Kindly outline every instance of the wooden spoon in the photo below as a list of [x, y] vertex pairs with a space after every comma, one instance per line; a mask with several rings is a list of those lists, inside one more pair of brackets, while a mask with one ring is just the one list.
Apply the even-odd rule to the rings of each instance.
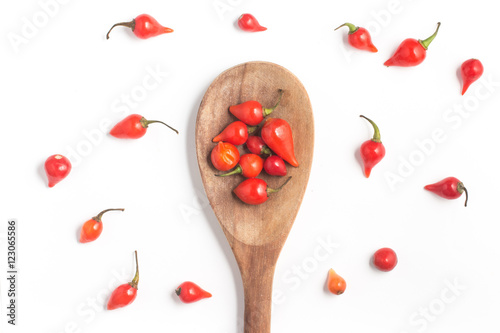
[[[270, 333], [271, 319], [272, 283], [277, 259], [292, 226], [305, 192], [311, 168], [314, 140], [314, 132], [312, 108], [308, 95], [300, 81], [289, 71], [278, 65], [265, 62], [249, 62], [234, 67], [220, 74], [209, 87], [201, 103], [196, 120], [196, 148], [199, 166], [205, 190], [211, 205], [236, 258], [242, 278], [245, 297], [245, 333]], [[288, 173], [293, 179], [280, 191], [271, 195], [266, 203], [256, 206], [244, 204], [231, 191], [244, 179], [240, 176], [217, 177], [213, 174], [220, 173], [210, 163], [210, 153], [215, 144], [211, 140], [229, 124], [236, 120], [228, 111], [229, 106], [256, 99], [265, 107], [272, 107], [278, 98], [278, 89], [284, 89], [284, 94], [280, 104], [269, 117], [283, 118], [289, 122], [293, 131], [296, 157], [300, 164], [297, 168], [287, 165]], [[285, 181], [286, 177], [270, 177], [263, 171], [259, 177], [265, 180], [271, 188], [276, 188]], [[239, 147], [240, 153], [244, 153], [243, 147]]]

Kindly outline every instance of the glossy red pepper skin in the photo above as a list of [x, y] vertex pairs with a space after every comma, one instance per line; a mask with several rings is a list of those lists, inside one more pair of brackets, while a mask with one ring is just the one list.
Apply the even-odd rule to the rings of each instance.
[[395, 251], [389, 248], [381, 248], [375, 252], [372, 259], [373, 261], [373, 265], [379, 270], [384, 272], [388, 272], [394, 269], [398, 262], [398, 259]]
[[433, 41], [437, 34], [441, 23], [438, 23], [437, 29], [433, 35], [428, 38], [424, 40], [418, 40], [410, 38], [403, 41], [399, 46], [391, 58], [387, 60], [384, 64], [386, 67], [392, 66], [409, 67], [416, 66], [420, 64], [425, 60], [426, 56], [426, 52], [431, 42]]
[[80, 242], [85, 243], [93, 241], [97, 239], [101, 235], [103, 228], [102, 217], [106, 212], [110, 211], [114, 211], [118, 210], [123, 211], [125, 209], [122, 208], [118, 209], [107, 209], [99, 213], [98, 215], [87, 221], [83, 224], [80, 234]]
[[267, 28], [260, 25], [258, 21], [253, 15], [249, 14], [242, 14], [238, 19], [238, 25], [243, 31], [252, 32], [256, 32], [263, 31], [267, 30]]
[[289, 124], [286, 120], [277, 118], [268, 118], [261, 130], [261, 136], [263, 140], [272, 151], [294, 167], [298, 167], [299, 164], [295, 156], [292, 130]]
[[191, 303], [196, 302], [203, 299], [212, 297], [212, 294], [204, 290], [196, 284], [190, 281], [186, 281], [181, 284], [175, 291], [180, 300], [184, 303]]
[[250, 126], [255, 126], [261, 123], [264, 118], [265, 117], [273, 112], [279, 104], [281, 100], [283, 94], [283, 90], [279, 90], [279, 97], [277, 102], [274, 107], [270, 108], [263, 108], [261, 103], [253, 100], [249, 101], [236, 105], [230, 106], [229, 110], [231, 114], [232, 114], [241, 121]]
[[129, 283], [118, 286], [112, 293], [108, 301], [107, 306], [107, 310], [113, 310], [119, 308], [124, 307], [132, 303], [135, 299], [137, 295], [138, 286], [139, 278], [139, 273], [137, 257], [137, 251], [135, 251], [136, 267], [136, 273], [133, 280]]
[[241, 121], [235, 121], [227, 126], [224, 130], [213, 139], [213, 142], [217, 142], [222, 141], [230, 143], [234, 145], [241, 145], [247, 142], [249, 132], [252, 132], [257, 128], [253, 127], [249, 127]]
[[470, 59], [466, 61], [461, 65], [461, 75], [463, 83], [462, 95], [464, 95], [467, 90], [472, 83], [476, 81], [483, 75], [484, 69], [482, 63], [477, 59]]
[[272, 153], [270, 149], [266, 145], [262, 138], [258, 136], [249, 136], [246, 143], [247, 149], [252, 153], [259, 155], [271, 155]]
[[385, 155], [385, 148], [381, 141], [380, 136], [380, 132], [376, 124], [372, 121], [364, 116], [359, 116], [363, 118], [370, 122], [374, 129], [374, 135], [372, 139], [366, 141], [361, 145], [360, 152], [361, 157], [363, 161], [364, 169], [364, 173], [367, 179], [370, 176], [372, 168], [376, 165], [382, 160]]
[[64, 156], [59, 154], [55, 154], [47, 158], [45, 162], [44, 167], [48, 180], [48, 186], [53, 187], [62, 180], [68, 176], [72, 168], [70, 161]]
[[256, 178], [251, 178], [247, 179], [238, 185], [233, 191], [238, 198], [242, 201], [247, 204], [254, 205], [258, 205], [263, 203], [267, 201], [270, 194], [276, 192], [280, 190], [290, 181], [291, 177], [289, 177], [279, 188], [275, 189], [269, 188], [267, 184], [264, 180]]
[[378, 52], [378, 49], [373, 45], [371, 37], [369, 33], [365, 28], [361, 27], [357, 27], [350, 23], [345, 23], [334, 30], [336, 30], [345, 26], [349, 27], [348, 40], [349, 44], [355, 48], [371, 52]]
[[238, 164], [234, 170], [228, 173], [220, 175], [216, 175], [222, 177], [237, 174], [241, 174], [247, 178], [253, 178], [258, 176], [261, 172], [263, 168], [263, 159], [259, 155], [253, 154], [245, 154], [241, 156]]
[[111, 31], [117, 26], [124, 26], [130, 28], [134, 32], [135, 36], [141, 39], [146, 39], [157, 36], [162, 34], [174, 32], [169, 28], [163, 26], [155, 19], [151, 16], [147, 14], [141, 14], [131, 21], [118, 23], [113, 25], [107, 34], [106, 38], [109, 39], [109, 35]]
[[225, 142], [219, 142], [213, 149], [211, 153], [211, 160], [213, 165], [217, 170], [222, 171], [227, 171], [235, 167], [238, 163], [240, 159], [240, 155], [238, 149], [233, 145], [229, 143]]
[[146, 119], [142, 116], [138, 114], [133, 114], [128, 116], [118, 123], [111, 129], [110, 134], [114, 137], [122, 139], [138, 139], [142, 137], [146, 134], [149, 124], [154, 123], [160, 123], [168, 127], [174, 131], [178, 134], [178, 131], [170, 126], [160, 121], [150, 121]]
[[276, 155], [272, 155], [272, 156], [267, 157], [265, 161], [264, 162], [264, 169], [269, 175], [274, 176], [286, 176], [287, 172], [286, 166], [285, 163], [282, 158]]
[[454, 177], [448, 177], [438, 182], [433, 184], [427, 185], [423, 188], [434, 193], [437, 195], [442, 197], [446, 199], [456, 199], [460, 197], [465, 191], [466, 195], [465, 207], [467, 206], [468, 198], [468, 194], [467, 190], [464, 185], [461, 181]]

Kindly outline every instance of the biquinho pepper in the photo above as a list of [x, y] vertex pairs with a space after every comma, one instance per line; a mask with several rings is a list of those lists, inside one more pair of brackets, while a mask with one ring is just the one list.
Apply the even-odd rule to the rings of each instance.
[[433, 184], [427, 185], [423, 188], [434, 193], [446, 199], [456, 199], [460, 197], [465, 191], [466, 197], [464, 206], [467, 207], [468, 197], [468, 192], [464, 185], [461, 181], [454, 177], [448, 177], [438, 182]]
[[163, 122], [154, 120], [155, 121], [150, 121], [140, 115], [136, 114], [133, 114], [128, 116], [118, 123], [111, 129], [110, 134], [111, 135], [117, 138], [124, 139], [136, 139], [140, 138], [146, 134], [148, 126], [153, 123], [160, 123], [166, 126], [172, 130], [179, 134], [177, 130]]
[[272, 153], [270, 149], [266, 145], [262, 138], [258, 136], [249, 136], [247, 140], [246, 145], [249, 151], [255, 154], [260, 155], [271, 155]]
[[344, 293], [346, 288], [346, 282], [344, 278], [343, 278], [332, 269], [330, 269], [328, 273], [327, 284], [328, 289], [331, 293], [336, 295], [340, 295]]
[[336, 28], [335, 31], [342, 27], [347, 26], [349, 29], [348, 36], [348, 40], [349, 44], [355, 48], [372, 52], [378, 52], [377, 48], [373, 45], [370, 34], [366, 29], [361, 27], [357, 27], [350, 23], [344, 23], [344, 24]]
[[432, 36], [424, 40], [418, 40], [410, 38], [403, 41], [399, 46], [393, 56], [384, 63], [385, 66], [396, 66], [407, 67], [416, 66], [423, 62], [426, 56], [426, 52], [431, 42], [433, 41], [437, 34], [441, 23], [438, 21], [437, 28]]
[[196, 284], [190, 281], [186, 281], [181, 284], [175, 291], [176, 294], [183, 303], [191, 303], [199, 301], [199, 300], [212, 297], [212, 294], [204, 290]]
[[251, 178], [247, 179], [238, 185], [233, 191], [240, 200], [247, 204], [254, 205], [262, 204], [267, 201], [270, 194], [280, 191], [290, 180], [291, 178], [290, 176], [281, 186], [276, 189], [269, 188], [267, 184], [264, 180], [257, 178]]
[[90, 242], [95, 240], [99, 237], [102, 232], [103, 228], [102, 217], [106, 212], [111, 211], [125, 211], [121, 208], [119, 209], [107, 209], [99, 213], [98, 215], [87, 221], [83, 224], [80, 234], [80, 242], [85, 243]]
[[247, 178], [253, 178], [258, 176], [261, 172], [263, 168], [263, 159], [259, 155], [253, 154], [245, 154], [240, 157], [238, 164], [234, 170], [230, 172], [225, 174], [217, 175], [222, 177], [237, 174], [241, 174]]
[[243, 31], [252, 32], [256, 32], [263, 31], [267, 30], [267, 28], [260, 25], [258, 21], [253, 15], [249, 14], [242, 14], [238, 19], [238, 25]]
[[139, 271], [137, 255], [137, 251], [135, 251], [136, 271], [135, 275], [132, 281], [126, 284], [123, 284], [117, 287], [112, 293], [108, 301], [107, 306], [107, 310], [112, 310], [126, 306], [132, 303], [135, 299], [137, 295], [138, 286], [139, 278]]
[[249, 133], [253, 133], [258, 127], [249, 127], [241, 121], [235, 121], [227, 126], [224, 130], [213, 139], [213, 142], [217, 142], [221, 141], [228, 142], [234, 145], [242, 145], [247, 141]]
[[364, 173], [367, 178], [370, 176], [372, 168], [382, 160], [385, 155], [385, 148], [382, 143], [379, 129], [377, 125], [373, 121], [366, 117], [362, 115], [359, 116], [363, 118], [370, 122], [374, 129], [374, 134], [372, 139], [366, 141], [361, 145], [360, 152], [361, 157], [363, 161], [364, 167]]
[[470, 59], [466, 61], [461, 65], [461, 75], [463, 83], [462, 95], [464, 95], [467, 90], [471, 84], [477, 80], [482, 76], [484, 69], [482, 63], [477, 59]]
[[272, 155], [272, 156], [267, 157], [265, 161], [264, 162], [264, 169], [269, 175], [274, 176], [285, 176], [287, 173], [287, 171], [285, 163], [282, 158], [276, 155]]
[[167, 33], [173, 32], [173, 30], [169, 28], [165, 27], [158, 23], [158, 21], [151, 16], [147, 14], [141, 14], [131, 21], [114, 24], [108, 32], [105, 38], [109, 39], [109, 35], [111, 31], [117, 26], [124, 26], [130, 28], [133, 32], [138, 38], [145, 39]]
[[48, 180], [48, 186], [52, 187], [54, 186], [66, 177], [67, 177], [71, 170], [72, 166], [68, 158], [59, 154], [49, 156], [45, 162], [44, 167]]
[[233, 144], [225, 142], [219, 142], [213, 149], [211, 153], [211, 160], [213, 165], [217, 170], [222, 171], [228, 171], [236, 166], [240, 159], [240, 155], [238, 150]]
[[289, 124], [286, 120], [277, 118], [268, 118], [261, 130], [261, 136], [263, 140], [272, 151], [294, 167], [298, 167], [299, 164], [295, 156], [292, 130]]
[[281, 100], [283, 94], [283, 90], [279, 89], [279, 97], [277, 103], [271, 108], [263, 108], [261, 104], [257, 101], [252, 100], [236, 105], [230, 106], [229, 111], [237, 118], [246, 124], [251, 126], [255, 126], [261, 123], [263, 119], [274, 111], [278, 106]]

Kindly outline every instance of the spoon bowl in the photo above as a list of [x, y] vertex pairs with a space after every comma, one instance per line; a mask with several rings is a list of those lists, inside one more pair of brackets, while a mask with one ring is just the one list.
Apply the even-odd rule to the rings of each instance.
[[[233, 67], [219, 75], [210, 86], [204, 96], [199, 109], [196, 122], [196, 148], [199, 166], [205, 190], [211, 206], [233, 251], [241, 273], [245, 296], [245, 333], [270, 333], [272, 284], [275, 267], [280, 252], [290, 231], [304, 195], [311, 168], [314, 142], [314, 129], [312, 107], [306, 90], [297, 78], [290, 72], [281, 66], [266, 62], [250, 62]], [[279, 89], [283, 89], [284, 93], [280, 104], [268, 117], [286, 119], [292, 128], [295, 147], [295, 154], [300, 165], [296, 168], [287, 164], [288, 175], [293, 179], [280, 191], [272, 194], [266, 202], [260, 205], [248, 205], [240, 201], [231, 191], [245, 179], [238, 175], [227, 177], [216, 177], [217, 171], [210, 162], [210, 152], [216, 144], [211, 140], [230, 123], [237, 120], [228, 111], [229, 106], [252, 100], [258, 101], [266, 108], [274, 105], [279, 95]], [[278, 188], [287, 178], [270, 176], [263, 171], [259, 177], [265, 180], [270, 188]], [[240, 153], [246, 153], [243, 147], [239, 147]]]

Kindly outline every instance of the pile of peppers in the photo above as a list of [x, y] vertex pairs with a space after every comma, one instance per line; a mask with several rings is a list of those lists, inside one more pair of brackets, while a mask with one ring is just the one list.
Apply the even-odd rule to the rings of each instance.
[[[286, 120], [278, 118], [267, 118], [280, 104], [284, 91], [280, 89], [278, 93], [277, 103], [271, 108], [264, 108], [260, 102], [253, 100], [230, 106], [229, 111], [234, 117], [238, 119], [226, 126], [212, 141], [218, 144], [212, 149], [211, 156], [212, 165], [219, 171], [230, 171], [216, 176], [224, 177], [240, 173], [246, 179], [237, 186], [233, 191], [240, 200], [247, 204], [256, 205], [266, 202], [270, 194], [281, 190], [289, 181], [291, 176], [279, 187], [275, 189], [269, 187], [264, 180], [257, 178], [263, 169], [270, 176], [287, 176], [286, 163], [297, 168], [299, 164], [295, 156], [293, 138], [291, 126]], [[237, 147], [244, 144], [249, 152], [241, 155]], [[260, 130], [260, 135], [254, 134]]]

